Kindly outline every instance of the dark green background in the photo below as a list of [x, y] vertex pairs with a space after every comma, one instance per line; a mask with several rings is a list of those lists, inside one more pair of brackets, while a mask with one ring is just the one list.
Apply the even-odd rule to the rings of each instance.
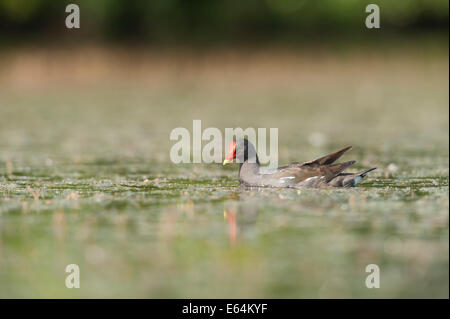
[[419, 33], [440, 32], [448, 33], [448, 1], [442, 0], [362, 1], [358, 0], [251, 0], [244, 1], [176, 0], [134, 0], [130, 1], [112, 0], [86, 0], [70, 1], [48, 0], [0, 0], [0, 41], [26, 41], [33, 39], [40, 41], [50, 41], [59, 40], [65, 37], [65, 6], [70, 3], [79, 4], [81, 13], [81, 29], [76, 31], [80, 36], [77, 41], [101, 40], [110, 41], [132, 41], [148, 44], [216, 44], [268, 42], [286, 42], [301, 43], [305, 41], [330, 38], [360, 38], [369, 31], [363, 26], [366, 15], [365, 8], [370, 3], [377, 3], [381, 9], [381, 24], [385, 38], [388, 33], [395, 36], [414, 36]]

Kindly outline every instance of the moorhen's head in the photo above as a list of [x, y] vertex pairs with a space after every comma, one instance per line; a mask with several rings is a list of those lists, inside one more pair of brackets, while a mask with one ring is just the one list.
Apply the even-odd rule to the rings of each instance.
[[230, 143], [228, 153], [222, 165], [232, 162], [232, 160], [236, 158], [238, 162], [242, 164], [246, 161], [250, 163], [259, 163], [259, 162], [255, 147], [254, 148], [253, 144], [246, 139], [240, 139], [235, 142], [234, 141]]

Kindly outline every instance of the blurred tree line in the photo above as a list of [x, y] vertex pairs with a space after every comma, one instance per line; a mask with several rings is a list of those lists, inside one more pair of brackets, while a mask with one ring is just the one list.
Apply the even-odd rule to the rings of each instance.
[[379, 4], [381, 15], [381, 26], [383, 33], [406, 35], [418, 32], [431, 32], [448, 33], [449, 0], [443, 0], [251, 0], [119, 0], [0, 0], [0, 43], [33, 39], [51, 41], [60, 39], [67, 35], [64, 23], [66, 15], [65, 8], [69, 3], [79, 4], [81, 15], [81, 29], [75, 31], [78, 37], [87, 40], [122, 41], [138, 41], [145, 44], [184, 43], [202, 43], [247, 42], [273, 40], [301, 40], [325, 37], [353, 37], [369, 32], [364, 25], [366, 15], [365, 8], [370, 3]]

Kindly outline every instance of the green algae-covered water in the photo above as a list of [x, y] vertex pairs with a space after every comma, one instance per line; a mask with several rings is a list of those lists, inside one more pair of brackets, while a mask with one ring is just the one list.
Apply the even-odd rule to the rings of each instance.
[[[252, 64], [207, 64], [206, 70], [167, 67], [164, 71], [175, 76], [163, 83], [141, 81], [132, 85], [120, 81], [85, 85], [2, 89], [0, 93], [0, 297], [51, 298], [94, 297], [181, 298], [247, 297], [298, 298], [364, 298], [449, 297], [449, 244], [448, 51], [423, 54], [396, 52], [367, 59], [363, 56], [307, 57], [292, 55], [290, 59], [258, 60]], [[354, 149], [341, 160], [357, 160], [351, 171], [377, 166], [355, 189], [267, 189], [243, 188], [238, 185], [236, 164], [223, 167], [219, 164], [172, 164], [169, 159], [171, 129], [178, 127], [192, 128], [193, 119], [201, 119], [203, 127], [275, 127], [279, 129], [279, 165], [295, 161], [307, 161], [352, 144]], [[65, 285], [67, 264], [77, 264], [80, 269], [80, 289], [68, 289]], [[380, 288], [367, 289], [365, 267], [374, 263], [380, 268]]]

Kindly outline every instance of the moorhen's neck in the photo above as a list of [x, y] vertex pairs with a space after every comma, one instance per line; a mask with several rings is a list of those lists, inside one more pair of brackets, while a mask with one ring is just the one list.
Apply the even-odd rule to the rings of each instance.
[[245, 139], [240, 140], [236, 141], [236, 147], [235, 156], [237, 160], [240, 163], [239, 168], [239, 177], [241, 182], [244, 182], [249, 184], [256, 183], [256, 181], [259, 177], [260, 164], [256, 150], [252, 143]]
[[257, 155], [255, 153], [255, 157], [252, 159], [246, 159], [243, 163], [239, 163], [239, 175], [241, 174], [241, 170], [245, 164], [245, 170], [254, 174], [258, 174], [259, 172], [260, 167], [260, 163]]

